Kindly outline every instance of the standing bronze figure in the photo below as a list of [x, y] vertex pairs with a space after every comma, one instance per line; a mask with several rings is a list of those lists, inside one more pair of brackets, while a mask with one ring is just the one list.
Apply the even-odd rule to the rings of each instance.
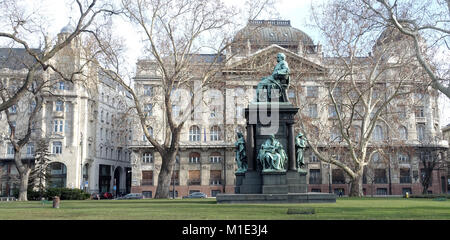
[[297, 154], [297, 171], [302, 173], [306, 171], [305, 170], [301, 168], [305, 165], [304, 158], [304, 153], [306, 146], [306, 139], [301, 132], [296, 137]]
[[248, 167], [247, 157], [246, 154], [245, 141], [244, 137], [242, 133], [238, 132], [237, 135], [238, 138], [235, 144], [236, 150], [236, 160], [238, 168], [236, 172], [237, 173], [244, 173], [247, 171]]

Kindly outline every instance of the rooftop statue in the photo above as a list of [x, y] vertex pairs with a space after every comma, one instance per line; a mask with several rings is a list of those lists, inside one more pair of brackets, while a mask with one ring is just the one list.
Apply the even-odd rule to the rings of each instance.
[[[287, 93], [287, 89], [289, 85], [289, 78], [290, 70], [288, 64], [285, 60], [286, 56], [282, 53], [277, 53], [277, 60], [278, 64], [274, 68], [272, 75], [262, 78], [260, 82], [258, 83], [256, 92], [257, 96], [257, 102], [263, 101], [270, 102], [275, 99], [279, 98], [278, 102], [288, 102]], [[267, 92], [266, 98], [262, 98], [263, 95], [266, 90]], [[278, 94], [271, 95], [275, 93]]]
[[276, 139], [275, 139], [274, 135], [270, 135], [272, 136], [264, 142], [261, 146], [261, 148], [257, 157], [263, 167], [263, 172], [280, 171], [285, 170], [285, 166], [287, 161], [287, 156], [285, 152], [281, 143]]
[[244, 137], [242, 133], [238, 132], [237, 134], [238, 138], [235, 144], [236, 150], [236, 160], [238, 168], [236, 172], [237, 173], [244, 173], [247, 171], [248, 165], [247, 158], [246, 154], [245, 141]]

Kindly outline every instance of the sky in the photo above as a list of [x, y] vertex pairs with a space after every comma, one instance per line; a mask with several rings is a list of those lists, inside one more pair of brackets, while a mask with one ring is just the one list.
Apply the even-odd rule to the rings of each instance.
[[[279, 14], [279, 19], [291, 21], [291, 26], [299, 29], [308, 34], [313, 40], [316, 45], [319, 41], [320, 43], [320, 35], [315, 29], [308, 25], [310, 22], [310, 11], [311, 2], [318, 3], [326, 0], [277, 0], [276, 9]], [[73, 0], [46, 0], [44, 1], [28, 0], [27, 3], [40, 11], [44, 15], [48, 16], [50, 22], [55, 23], [48, 27], [48, 33], [50, 36], [54, 36], [65, 26], [69, 23], [70, 19], [71, 11], [77, 11], [77, 7]], [[141, 41], [135, 29], [127, 22], [118, 20], [114, 22], [118, 33], [124, 38], [128, 47], [127, 56], [128, 62], [134, 66], [138, 59], [143, 57], [141, 46], [142, 46]], [[445, 97], [440, 97], [440, 105], [441, 127], [450, 124], [450, 100]], [[243, 5], [244, 0], [225, 0], [226, 3], [238, 7]]]

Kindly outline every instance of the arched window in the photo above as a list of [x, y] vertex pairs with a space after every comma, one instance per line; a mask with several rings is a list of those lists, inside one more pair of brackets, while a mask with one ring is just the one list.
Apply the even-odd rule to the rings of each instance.
[[221, 154], [217, 152], [213, 152], [210, 156], [210, 163], [220, 163], [222, 158]]
[[425, 138], [425, 125], [423, 124], [417, 124], [417, 138], [419, 141], [423, 141]]
[[403, 126], [400, 126], [399, 129], [399, 136], [400, 140], [407, 140], [408, 138], [407, 128]]
[[189, 141], [200, 141], [201, 133], [200, 129], [199, 127], [194, 125], [195, 126], [191, 126], [189, 132]]
[[372, 160], [371, 158], [372, 161], [378, 163], [376, 162], [380, 162], [381, 158], [379, 153], [377, 152], [372, 155]]
[[221, 140], [221, 131], [220, 127], [216, 126], [212, 126], [214, 127], [211, 127], [210, 132], [210, 140], [213, 141], [217, 141]]
[[342, 140], [342, 138], [340, 132], [338, 128], [334, 127], [331, 131], [330, 136], [330, 141], [333, 142], [341, 142]]
[[381, 126], [380, 125], [376, 125], [373, 132], [372, 139], [372, 140], [376, 141], [380, 141], [384, 140], [383, 130]]
[[143, 154], [143, 159], [142, 157], [143, 163], [153, 163], [153, 153], [151, 152], [146, 152], [144, 153]]
[[189, 163], [199, 163], [200, 161], [200, 154], [196, 152], [192, 152], [191, 154], [190, 152], [189, 159]]

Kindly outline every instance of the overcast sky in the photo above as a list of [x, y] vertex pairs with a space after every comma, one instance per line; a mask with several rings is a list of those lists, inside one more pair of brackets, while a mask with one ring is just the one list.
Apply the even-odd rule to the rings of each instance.
[[[290, 20], [292, 26], [301, 30], [308, 34], [316, 44], [320, 41], [320, 35], [312, 28], [308, 26], [310, 19], [310, 9], [311, 1], [316, 3], [324, 0], [279, 0], [276, 6], [280, 19], [286, 20]], [[54, 36], [65, 26], [69, 23], [69, 18], [71, 11], [77, 11], [77, 7], [73, 0], [42, 0], [44, 1], [29, 0], [29, 6], [32, 6], [49, 18], [50, 22], [55, 23], [48, 27], [48, 33], [50, 36]], [[128, 62], [134, 66], [138, 58], [143, 57], [140, 39], [135, 31], [127, 22], [115, 21], [115, 25], [117, 28], [117, 33], [123, 33], [123, 37], [125, 37], [128, 47]], [[450, 124], [450, 100], [441, 96], [440, 104], [441, 127]], [[242, 5], [245, 0], [225, 0], [227, 3], [238, 7]], [[69, 8], [71, 4], [73, 8]]]

